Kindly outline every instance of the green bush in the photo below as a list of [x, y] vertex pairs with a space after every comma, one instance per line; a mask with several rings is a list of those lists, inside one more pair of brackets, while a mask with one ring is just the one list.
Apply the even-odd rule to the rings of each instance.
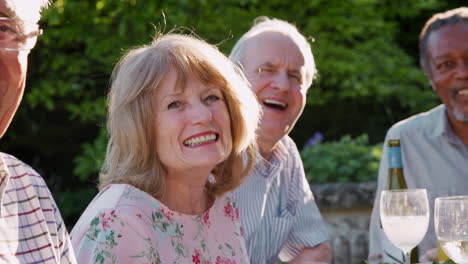
[[338, 141], [327, 142], [318, 146], [306, 147], [301, 151], [301, 156], [303, 161], [307, 179], [311, 182], [315, 183], [324, 182], [348, 182], [355, 181], [360, 182], [365, 181], [376, 180], [378, 168], [381, 155], [381, 144], [374, 145], [370, 145], [366, 134], [364, 134], [354, 139], [349, 136], [344, 136]]
[[[400, 0], [309, 0], [293, 1], [271, 0], [200, 0], [196, 1], [180, 0], [151, 1], [133, 0], [53, 0], [39, 23], [45, 34], [39, 37], [36, 48], [30, 52], [27, 86], [23, 102], [8, 132], [0, 142], [2, 152], [11, 153], [30, 165], [43, 175], [55, 197], [66, 223], [72, 227], [80, 212], [94, 195], [99, 170], [104, 156], [107, 140], [105, 128], [107, 95], [110, 74], [119, 57], [132, 46], [148, 43], [157, 30], [167, 32], [176, 27], [192, 30], [203, 39], [218, 46], [223, 53], [228, 54], [235, 42], [251, 25], [253, 19], [260, 15], [281, 18], [296, 24], [301, 31], [310, 38], [319, 73], [307, 96], [307, 107], [290, 135], [299, 146], [310, 136], [309, 131], [321, 130], [329, 140], [336, 140], [345, 134], [356, 136], [366, 132], [371, 142], [382, 141], [386, 130], [394, 123], [413, 114], [430, 108], [440, 103], [417, 65], [417, 36], [423, 24], [433, 13], [464, 5], [466, 0], [441, 1], [437, 0], [414, 1]], [[368, 162], [356, 159], [357, 165], [337, 166], [324, 158], [312, 163], [331, 167], [310, 173], [330, 180], [334, 179], [321, 172], [335, 172], [335, 168], [357, 168], [360, 176], [367, 175], [359, 166]], [[337, 172], [341, 179], [348, 177], [353, 173]], [[357, 153], [337, 160], [353, 160]]]

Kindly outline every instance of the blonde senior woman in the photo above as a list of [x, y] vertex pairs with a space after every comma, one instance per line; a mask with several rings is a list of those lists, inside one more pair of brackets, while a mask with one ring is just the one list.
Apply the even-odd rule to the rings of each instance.
[[87, 208], [72, 231], [72, 243], [76, 251], [79, 263], [248, 263], [237, 204], [228, 192], [237, 187], [250, 172], [256, 157], [255, 132], [258, 122], [260, 109], [256, 100], [240, 70], [214, 47], [191, 36], [171, 34], [158, 37], [148, 45], [131, 50], [122, 58], [113, 71], [111, 88], [109, 96], [108, 129], [110, 137], [104, 166], [100, 178], [100, 192]]

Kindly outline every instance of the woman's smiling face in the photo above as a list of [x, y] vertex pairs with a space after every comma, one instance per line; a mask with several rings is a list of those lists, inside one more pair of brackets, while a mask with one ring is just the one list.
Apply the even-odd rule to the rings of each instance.
[[168, 173], [197, 169], [206, 169], [210, 171], [218, 164], [223, 161], [229, 156], [232, 149], [232, 142], [229, 112], [221, 88], [207, 85], [192, 77], [187, 78], [185, 88], [177, 87], [177, 72], [172, 68], [163, 79], [156, 94], [156, 140], [158, 156]]

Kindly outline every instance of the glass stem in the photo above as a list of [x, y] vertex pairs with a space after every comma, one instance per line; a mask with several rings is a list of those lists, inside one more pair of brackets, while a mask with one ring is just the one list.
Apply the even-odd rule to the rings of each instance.
[[404, 252], [405, 258], [405, 264], [411, 264], [411, 250], [408, 252]]

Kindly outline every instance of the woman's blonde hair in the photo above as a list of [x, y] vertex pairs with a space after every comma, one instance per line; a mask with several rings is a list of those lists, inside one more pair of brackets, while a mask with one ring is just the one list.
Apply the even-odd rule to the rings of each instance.
[[240, 69], [238, 68], [215, 47], [192, 36], [179, 34], [167, 34], [156, 37], [150, 44], [130, 50], [115, 66], [111, 79], [111, 87], [108, 98], [108, 117], [107, 126], [109, 137], [106, 156], [100, 177], [100, 189], [112, 183], [126, 183], [136, 187], [157, 198], [163, 195], [165, 186], [164, 179], [165, 171], [157, 152], [155, 137], [156, 125], [156, 93], [165, 75], [173, 68], [177, 73], [176, 88], [184, 89], [186, 81], [190, 75], [205, 84], [214, 85], [222, 90], [229, 113], [232, 139], [232, 150], [227, 159], [216, 166], [213, 171], [215, 181], [206, 183], [207, 191], [215, 195], [220, 195], [237, 187], [245, 176], [251, 172], [257, 155], [257, 149], [255, 141], [260, 112], [260, 108], [257, 101]]

